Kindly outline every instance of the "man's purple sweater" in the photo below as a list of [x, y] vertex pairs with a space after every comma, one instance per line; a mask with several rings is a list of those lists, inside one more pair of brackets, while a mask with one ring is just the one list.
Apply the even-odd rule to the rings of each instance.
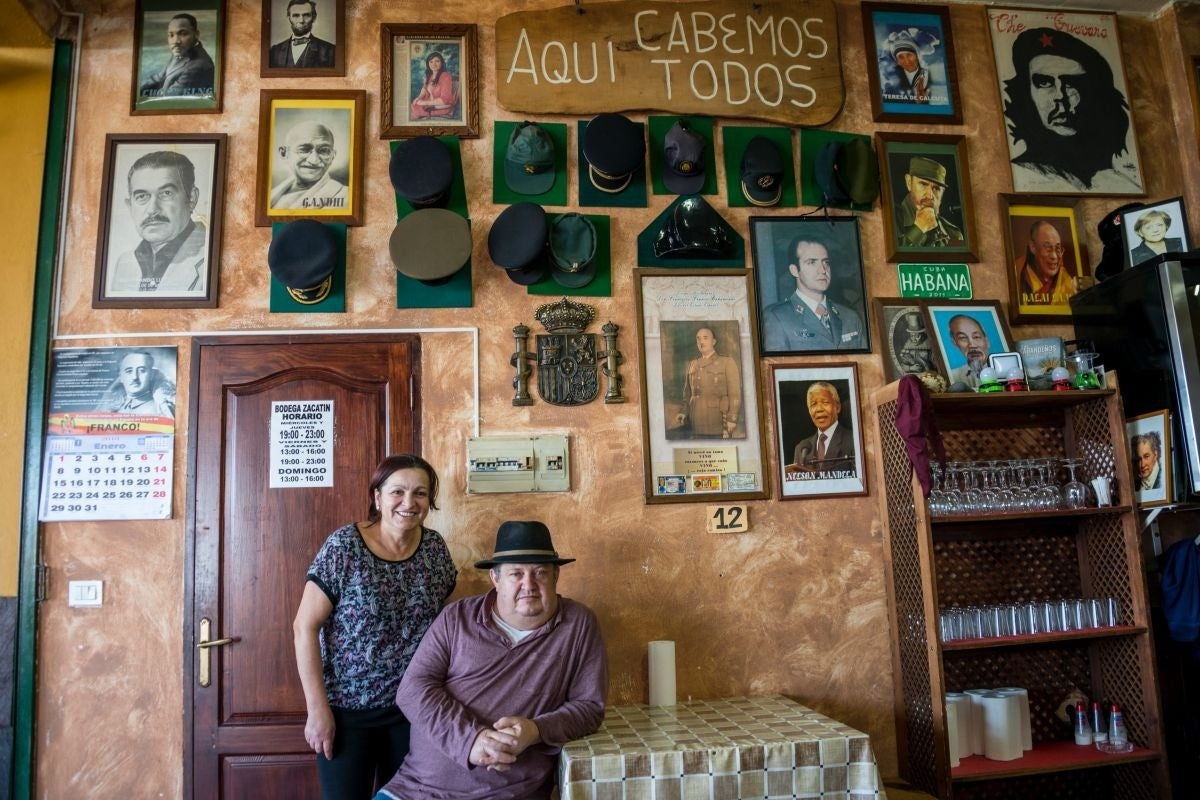
[[[556, 616], [516, 645], [494, 624], [495, 590], [455, 602], [444, 609], [424, 636], [399, 686], [396, 702], [412, 725], [410, 750], [401, 767], [383, 791], [399, 800], [481, 800], [548, 797], [553, 784], [558, 754], [564, 743], [596, 732], [603, 719], [608, 680], [606, 651], [595, 615], [584, 605], [559, 596]], [[505, 716], [524, 716], [536, 722], [542, 741], [529, 747], [506, 772], [470, 765], [469, 754], [479, 732]]]

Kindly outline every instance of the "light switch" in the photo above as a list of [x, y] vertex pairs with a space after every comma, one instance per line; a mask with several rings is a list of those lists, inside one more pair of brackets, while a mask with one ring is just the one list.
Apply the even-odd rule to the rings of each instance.
[[68, 590], [68, 606], [73, 607], [101, 607], [103, 602], [103, 580], [88, 580], [86, 581], [69, 581]]

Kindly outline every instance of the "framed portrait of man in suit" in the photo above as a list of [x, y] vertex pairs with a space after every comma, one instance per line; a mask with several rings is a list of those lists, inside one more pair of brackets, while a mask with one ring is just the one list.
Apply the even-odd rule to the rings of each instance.
[[346, 74], [345, 47], [345, 0], [263, 0], [261, 15], [261, 77], [303, 77], [342, 76]]
[[224, 67], [225, 0], [138, 0], [134, 16], [133, 67], [130, 114], [135, 115], [207, 113], [219, 113], [222, 109], [222, 82]]
[[771, 364], [771, 384], [773, 391], [780, 499], [801, 499], [813, 497], [866, 495], [867, 481], [861, 424], [856, 364], [849, 362], [806, 366], [795, 364]]

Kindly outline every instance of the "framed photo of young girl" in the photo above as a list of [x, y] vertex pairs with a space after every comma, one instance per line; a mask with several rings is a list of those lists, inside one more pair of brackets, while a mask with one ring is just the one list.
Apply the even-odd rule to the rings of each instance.
[[397, 139], [428, 135], [453, 135], [462, 138], [479, 138], [479, 83], [477, 26], [472, 24], [408, 24], [386, 23], [381, 26], [381, 139]]

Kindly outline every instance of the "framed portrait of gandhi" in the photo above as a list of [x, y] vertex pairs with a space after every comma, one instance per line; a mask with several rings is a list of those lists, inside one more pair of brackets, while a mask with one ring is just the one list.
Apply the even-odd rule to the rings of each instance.
[[910, 122], [925, 124], [961, 124], [962, 118], [949, 10], [947, 6], [865, 2], [862, 6], [864, 41], [866, 46], [871, 99], [875, 121]]
[[889, 261], [932, 262], [978, 262], [966, 138], [960, 135], [876, 133], [877, 149], [880, 161], [881, 209], [885, 231], [885, 249]]
[[227, 145], [227, 134], [110, 134], [106, 136], [100, 217], [92, 300], [93, 308], [214, 307], [218, 305], [218, 258], [220, 247]]
[[641, 373], [645, 493], [646, 503], [662, 503], [761, 499], [769, 496], [763, 454], [763, 426], [758, 390], [754, 314], [748, 270], [634, 269], [642, 369]]
[[408, 24], [386, 23], [381, 25], [380, 100], [381, 118], [380, 139], [397, 139], [428, 135], [433, 136], [452, 135], [461, 138], [477, 138], [479, 134], [479, 78], [477, 25], [472, 24]]
[[259, 152], [256, 186], [256, 225], [264, 226], [301, 217], [356, 226], [363, 224], [363, 154], [365, 92], [360, 90], [290, 90], [286, 91], [262, 91], [260, 95]]
[[1014, 324], [1045, 322], [1071, 322], [1070, 297], [1094, 283], [1086, 246], [1086, 235], [1077, 210], [1078, 198], [1029, 195], [1001, 194], [1002, 234], [1005, 240], [1010, 292], [1009, 316]]
[[1014, 192], [1029, 194], [1082, 194], [1142, 196], [1145, 190], [1124, 67], [1116, 15], [1109, 13], [1065, 12], [1061, 9], [990, 8], [986, 11], [997, 74], [1000, 104], [1003, 108]]
[[299, 77], [344, 76], [346, 72], [345, 0], [262, 0], [261, 51], [260, 77]]
[[133, 70], [130, 113], [134, 115], [208, 113], [219, 113], [222, 108], [222, 85], [224, 62], [225, 0], [137, 0], [134, 18]]

